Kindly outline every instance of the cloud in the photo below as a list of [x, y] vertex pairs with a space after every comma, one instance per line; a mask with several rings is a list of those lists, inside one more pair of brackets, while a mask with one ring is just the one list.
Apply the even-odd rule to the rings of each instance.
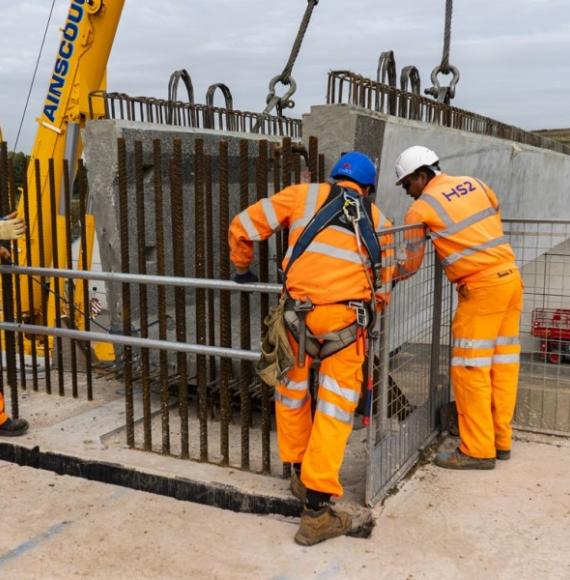
[[[171, 71], [187, 67], [193, 79], [197, 101], [203, 101], [207, 87], [214, 82], [225, 82], [233, 92], [236, 109], [263, 110], [269, 80], [283, 70], [307, 4], [305, 0], [285, 2], [263, 2], [259, 0], [160, 0], [126, 0], [108, 69], [109, 90], [165, 98]], [[462, 72], [454, 105], [527, 128], [569, 126], [566, 100], [570, 90], [568, 0], [479, 0], [454, 3], [451, 60]], [[440, 62], [443, 42], [444, 2], [440, 0], [409, 0], [395, 4], [387, 0], [327, 0], [317, 4], [293, 73], [298, 84], [293, 115], [298, 117], [313, 105], [324, 103], [328, 70], [344, 67], [374, 78], [380, 52], [393, 48], [398, 68], [414, 63], [420, 70], [423, 86], [428, 86], [431, 70]], [[0, 122], [6, 138], [13, 145], [51, 3], [47, 0], [2, 1], [0, 25]], [[19, 148], [30, 150], [35, 130], [34, 118], [38, 116], [46, 92], [69, 0], [57, 0]]]

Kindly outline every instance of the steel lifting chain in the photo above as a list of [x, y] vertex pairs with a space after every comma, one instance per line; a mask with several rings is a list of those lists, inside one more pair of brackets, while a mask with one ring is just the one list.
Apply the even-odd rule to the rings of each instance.
[[[270, 114], [273, 109], [277, 109], [277, 115], [282, 117], [284, 109], [294, 107], [295, 103], [291, 98], [295, 92], [297, 87], [295, 80], [291, 76], [292, 71], [303, 41], [314, 9], [320, 0], [308, 0], [308, 4], [304, 15], [288, 61], [280, 75], [273, 78], [269, 84], [269, 91], [266, 101], [267, 105], [262, 114], [266, 115]], [[280, 97], [276, 95], [276, 87], [279, 82], [288, 88], [284, 95]]]
[[[449, 104], [451, 99], [455, 97], [455, 89], [460, 77], [458, 68], [450, 64], [449, 59], [450, 51], [451, 31], [453, 4], [453, 0], [446, 0], [446, 6], [443, 53], [441, 63], [432, 70], [431, 79], [433, 86], [425, 90], [425, 93], [432, 96], [444, 104]], [[452, 73], [452, 78], [449, 87], [442, 87], [438, 79], [439, 74], [447, 75]]]

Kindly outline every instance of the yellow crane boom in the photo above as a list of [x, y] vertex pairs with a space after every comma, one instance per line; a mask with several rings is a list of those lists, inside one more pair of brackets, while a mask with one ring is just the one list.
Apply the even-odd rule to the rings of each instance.
[[[98, 118], [103, 116], [104, 110], [95, 110], [91, 117], [89, 107], [89, 93], [106, 88], [106, 68], [121, 15], [125, 0], [72, 0], [65, 20], [54, 66], [41, 116], [37, 119], [38, 125], [27, 175], [29, 206], [29, 221], [27, 225], [31, 239], [31, 265], [39, 266], [40, 247], [35, 164], [38, 159], [40, 163], [40, 184], [42, 212], [45, 217], [49, 215], [50, 199], [48, 165], [49, 159], [54, 159], [56, 200], [59, 215], [64, 215], [65, 209], [62, 205], [62, 185], [63, 159], [67, 159], [73, 172], [82, 153], [80, 130], [88, 118]], [[43, 244], [46, 268], [52, 264], [53, 256], [50, 220], [44, 219], [43, 228]], [[22, 311], [33, 317], [28, 300], [27, 279], [21, 278]], [[28, 264], [25, 244], [22, 240], [19, 244], [19, 262], [23, 265]], [[40, 297], [41, 287], [33, 283], [34, 303], [36, 310], [41, 303]], [[19, 198], [18, 215], [24, 217], [23, 199]]]

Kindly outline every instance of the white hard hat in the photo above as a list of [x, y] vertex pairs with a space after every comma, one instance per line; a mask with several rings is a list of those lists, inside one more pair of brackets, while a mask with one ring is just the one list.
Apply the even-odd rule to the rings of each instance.
[[[402, 152], [395, 163], [395, 170], [397, 178], [396, 185], [401, 185], [403, 179], [415, 172], [418, 168], [425, 166], [431, 167], [439, 161], [437, 154], [428, 148], [423, 146], [412, 146]], [[441, 173], [436, 169], [432, 169], [437, 174]]]

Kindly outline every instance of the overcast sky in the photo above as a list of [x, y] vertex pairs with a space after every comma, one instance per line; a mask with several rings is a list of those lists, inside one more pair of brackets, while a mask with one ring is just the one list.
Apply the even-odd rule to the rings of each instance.
[[[232, 91], [236, 109], [258, 111], [264, 108], [268, 81], [280, 72], [287, 61], [307, 0], [126, 0], [108, 69], [108, 90], [131, 94], [166, 98], [170, 72], [182, 68], [188, 69], [193, 81], [197, 102], [203, 102], [208, 85], [223, 81]], [[527, 129], [570, 127], [570, 0], [455, 0], [450, 61], [462, 71], [454, 105]], [[298, 116], [325, 100], [327, 71], [344, 68], [374, 78], [380, 52], [394, 49], [398, 68], [414, 63], [420, 70], [423, 88], [429, 85], [430, 72], [441, 60], [445, 0], [321, 0], [317, 6], [293, 73], [298, 85], [292, 116]], [[0, 123], [9, 147], [13, 147], [52, 0], [0, 0]], [[29, 152], [35, 132], [35, 124], [46, 93], [62, 26], [69, 6], [69, 0], [57, 0], [18, 148]]]

